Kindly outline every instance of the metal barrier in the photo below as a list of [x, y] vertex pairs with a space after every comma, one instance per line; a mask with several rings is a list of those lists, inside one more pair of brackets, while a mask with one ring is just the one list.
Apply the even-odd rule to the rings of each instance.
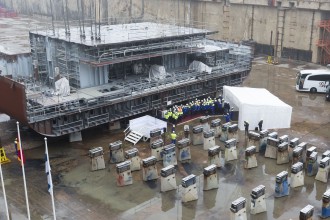
[[106, 114], [103, 114], [87, 118], [87, 125], [89, 128], [90, 124], [92, 124], [96, 125], [105, 123], [109, 122], [109, 113], [104, 113]]
[[53, 126], [53, 132], [57, 134], [66, 134], [71, 132], [69, 131], [79, 131], [83, 129], [83, 122], [81, 121], [74, 121], [76, 122], [71, 122], [64, 125], [61, 125]]

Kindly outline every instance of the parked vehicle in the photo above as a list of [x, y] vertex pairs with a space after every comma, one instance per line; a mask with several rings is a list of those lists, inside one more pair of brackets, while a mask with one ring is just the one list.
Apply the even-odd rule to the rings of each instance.
[[326, 92], [326, 88], [329, 83], [330, 79], [330, 70], [302, 70], [297, 73], [296, 88], [297, 91], [309, 91], [313, 93], [320, 92], [324, 93]]

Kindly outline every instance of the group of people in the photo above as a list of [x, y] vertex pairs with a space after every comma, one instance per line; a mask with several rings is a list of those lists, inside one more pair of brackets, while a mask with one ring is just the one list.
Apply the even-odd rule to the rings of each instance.
[[209, 115], [224, 115], [226, 119], [226, 123], [233, 119], [233, 108], [231, 108], [229, 102], [225, 101], [222, 97], [221, 95], [217, 98], [210, 98], [210, 97], [202, 99], [196, 99], [185, 104], [181, 105], [176, 105], [169, 109], [167, 111], [164, 116], [164, 118], [168, 121], [173, 124], [175, 124], [179, 122], [184, 118], [187, 116], [192, 115], [200, 114]]

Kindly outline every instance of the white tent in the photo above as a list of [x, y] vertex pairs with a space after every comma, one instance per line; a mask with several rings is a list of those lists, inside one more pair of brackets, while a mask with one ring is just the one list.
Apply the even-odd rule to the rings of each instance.
[[258, 123], [262, 118], [263, 122], [263, 129], [290, 128], [292, 109], [292, 107], [285, 103], [265, 89], [258, 88], [236, 87], [224, 86], [223, 91], [223, 95], [224, 99], [230, 103], [231, 107], [234, 107], [234, 110], [239, 110], [239, 114], [238, 123], [239, 129], [244, 130], [244, 121], [249, 121], [249, 130], [253, 130], [254, 128], [258, 126]]
[[149, 138], [150, 138], [150, 131], [154, 130], [155, 129], [160, 129], [167, 128], [167, 122], [164, 121], [153, 117], [148, 115], [146, 115], [141, 117], [129, 120], [129, 126], [131, 130], [141, 133], [144, 137]]

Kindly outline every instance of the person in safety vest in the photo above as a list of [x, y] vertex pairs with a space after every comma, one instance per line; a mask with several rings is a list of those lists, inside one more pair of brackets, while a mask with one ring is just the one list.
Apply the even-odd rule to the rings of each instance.
[[177, 136], [174, 131], [171, 133], [171, 142], [172, 144], [176, 144], [176, 138]]
[[168, 122], [169, 116], [169, 111], [166, 111], [165, 115], [164, 116], [165, 120], [167, 120]]

